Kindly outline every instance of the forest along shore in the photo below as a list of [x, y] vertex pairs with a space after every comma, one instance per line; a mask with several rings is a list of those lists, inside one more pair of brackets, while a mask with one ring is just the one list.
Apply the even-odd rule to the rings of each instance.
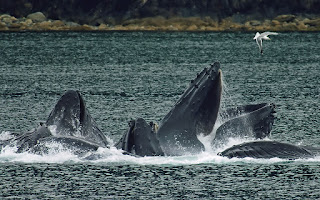
[[0, 14], [0, 31], [320, 31], [320, 17], [313, 17], [309, 18], [295, 15], [280, 15], [272, 19], [256, 20], [251, 20], [240, 23], [235, 22], [231, 16], [218, 21], [208, 17], [175, 17], [167, 18], [160, 16], [125, 20], [117, 24], [106, 24], [102, 23], [96, 26], [85, 24], [80, 24], [69, 21], [48, 19], [41, 11], [27, 15], [26, 17], [17, 18], [8, 14]]

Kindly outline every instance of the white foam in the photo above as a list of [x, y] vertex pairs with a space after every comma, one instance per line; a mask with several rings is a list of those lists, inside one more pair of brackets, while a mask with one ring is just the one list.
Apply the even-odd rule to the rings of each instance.
[[17, 147], [13, 146], [6, 146], [1, 150], [0, 157], [0, 163], [11, 162], [33, 163], [61, 163], [70, 162], [72, 161], [77, 162], [81, 161], [78, 157], [71, 152], [69, 151], [50, 151], [48, 154], [44, 155], [40, 155], [29, 153], [30, 152], [17, 153]]
[[0, 137], [0, 141], [3, 140], [3, 141], [6, 140], [12, 139], [13, 137], [9, 131], [3, 131], [2, 133], [1, 131]]
[[56, 134], [57, 136], [57, 132], [56, 129], [57, 131], [57, 126], [55, 125], [52, 125], [48, 126], [49, 131], [55, 136]]
[[[238, 158], [233, 158], [231, 159], [217, 155], [217, 152], [233, 145], [247, 141], [236, 139], [231, 139], [226, 146], [215, 150], [210, 149], [196, 155], [174, 156], [155, 156], [137, 157], [129, 155], [124, 155], [122, 150], [119, 150], [114, 147], [108, 148], [99, 148], [96, 152], [87, 154], [80, 157], [74, 154], [69, 150], [64, 148], [62, 145], [55, 143], [48, 144], [48, 147], [51, 147], [47, 155], [38, 155], [27, 152], [21, 153], [16, 153], [17, 149], [16, 147], [8, 147], [3, 148], [0, 154], [0, 163], [16, 162], [27, 163], [71, 163], [90, 163], [108, 165], [129, 165], [133, 164], [142, 165], [183, 165], [206, 164], [246, 164], [250, 163], [263, 164], [270, 164], [286, 162], [320, 162], [320, 157], [305, 159], [299, 159], [294, 161], [290, 161], [283, 159], [276, 158], [268, 159]], [[94, 159], [90, 160], [83, 158], [88, 158], [92, 155]], [[205, 140], [209, 137], [207, 136], [200, 138]]]
[[[206, 164], [230, 164], [234, 163], [238, 164], [245, 163], [251, 163], [270, 164], [282, 162], [320, 162], [320, 155], [319, 157], [304, 159], [298, 159], [294, 161], [290, 161], [278, 158], [266, 159], [240, 158], [233, 158], [231, 159], [217, 155], [217, 153], [222, 151], [227, 148], [241, 143], [251, 141], [247, 139], [230, 138], [226, 145], [217, 149], [212, 149], [210, 145], [214, 133], [209, 134], [211, 135], [205, 136], [201, 135], [197, 137], [205, 145], [205, 151], [196, 155], [174, 156], [155, 156], [137, 157], [129, 155], [124, 155], [122, 150], [119, 150], [114, 147], [108, 148], [99, 148], [96, 152], [87, 154], [80, 157], [76, 155], [69, 149], [67, 149], [62, 145], [56, 142], [48, 143], [47, 146], [49, 150], [47, 154], [41, 155], [34, 154], [27, 152], [21, 153], [17, 153], [17, 147], [10, 145], [3, 147], [0, 153], [0, 163], [14, 162], [29, 163], [81, 163], [86, 162], [107, 165], [129, 165], [133, 164], [142, 165], [183, 165]], [[2, 132], [0, 136], [2, 138], [10, 139], [10, 132]], [[55, 127], [50, 127], [50, 131], [54, 132]], [[87, 160], [90, 156], [93, 160]]]

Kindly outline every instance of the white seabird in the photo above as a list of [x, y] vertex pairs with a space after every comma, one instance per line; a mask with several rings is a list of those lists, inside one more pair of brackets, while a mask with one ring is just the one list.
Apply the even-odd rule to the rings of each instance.
[[255, 39], [257, 43], [261, 54], [263, 54], [262, 43], [262, 39], [267, 40], [272, 40], [267, 36], [270, 35], [278, 35], [278, 33], [274, 32], [264, 32], [260, 34], [258, 31], [253, 39]]

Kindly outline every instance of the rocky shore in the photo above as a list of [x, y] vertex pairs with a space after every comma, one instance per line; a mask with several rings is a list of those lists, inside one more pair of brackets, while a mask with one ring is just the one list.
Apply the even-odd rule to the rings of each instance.
[[257, 1], [249, 0], [203, 0], [199, 1], [191, 0], [85, 0], [14, 0], [0, 0], [0, 31], [111, 31], [115, 30], [120, 31], [133, 31], [137, 30], [142, 31], [262, 31], [266, 30], [275, 31], [320, 31], [320, 0], [261, 0]]
[[228, 17], [221, 20], [216, 20], [209, 17], [175, 17], [167, 18], [160, 16], [125, 20], [118, 24], [106, 24], [102, 23], [98, 25], [79, 24], [71, 21], [57, 20], [48, 19], [41, 11], [27, 15], [26, 17], [17, 18], [7, 14], [0, 15], [0, 31], [267, 31], [320, 31], [320, 17], [309, 18], [293, 15], [280, 15], [272, 19], [258, 20], [249, 20], [242, 23], [235, 22], [232, 17]]

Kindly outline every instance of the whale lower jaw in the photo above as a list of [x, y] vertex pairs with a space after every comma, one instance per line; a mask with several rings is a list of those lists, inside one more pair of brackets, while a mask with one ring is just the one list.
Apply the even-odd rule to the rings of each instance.
[[320, 149], [304, 147], [286, 143], [274, 141], [256, 141], [252, 142], [249, 142], [233, 146], [217, 154], [223, 156], [230, 158], [243, 158], [247, 157], [259, 159], [268, 159], [272, 158], [289, 159], [312, 158], [320, 154]]

